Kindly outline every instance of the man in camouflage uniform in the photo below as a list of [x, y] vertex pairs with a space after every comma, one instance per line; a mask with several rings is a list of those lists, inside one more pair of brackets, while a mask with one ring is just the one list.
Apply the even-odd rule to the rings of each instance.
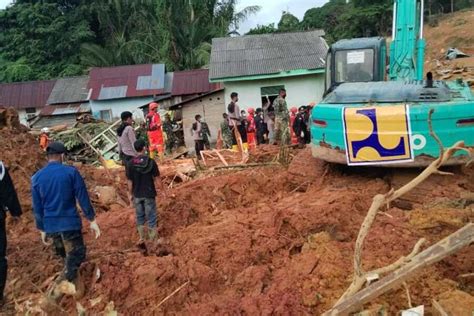
[[229, 120], [228, 116], [225, 112], [223, 115], [223, 120], [220, 125], [221, 133], [224, 146], [222, 146], [226, 149], [228, 149], [232, 148], [232, 133], [231, 129], [229, 125]]
[[140, 139], [144, 141], [146, 145], [147, 149], [149, 145], [148, 139], [148, 136], [147, 131], [146, 122], [142, 122], [136, 132], [136, 136], [137, 140]]
[[275, 110], [275, 141], [280, 144], [285, 145], [289, 145], [290, 141], [289, 123], [290, 119], [286, 101], [286, 89], [280, 89], [278, 97], [274, 101], [273, 106]]
[[162, 128], [164, 132], [166, 135], [166, 140], [165, 147], [167, 155], [171, 154], [176, 142], [176, 138], [173, 131], [173, 127], [170, 116], [169, 114], [166, 114], [164, 123], [162, 124]]
[[201, 123], [202, 129], [202, 134], [205, 150], [209, 150], [211, 149], [209, 137], [210, 139], [211, 135], [209, 127], [206, 122], [202, 121]]

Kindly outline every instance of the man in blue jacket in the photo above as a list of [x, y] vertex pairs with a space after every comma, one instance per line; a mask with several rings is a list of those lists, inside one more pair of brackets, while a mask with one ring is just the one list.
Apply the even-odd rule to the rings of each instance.
[[91, 222], [90, 227], [95, 233], [97, 239], [100, 235], [100, 230], [95, 220], [95, 213], [92, 205], [83, 179], [76, 168], [61, 164], [66, 150], [63, 144], [59, 142], [50, 143], [46, 150], [49, 162], [45, 167], [37, 172], [32, 178], [32, 192], [34, 215], [37, 227], [40, 231], [42, 241], [46, 244], [47, 237], [52, 238], [54, 247], [57, 254], [65, 259], [65, 265], [64, 274], [61, 279], [71, 282], [75, 282], [81, 263], [85, 260], [86, 250], [82, 234], [82, 223], [76, 207], [76, 200], [78, 201], [85, 216]]
[[0, 305], [3, 305], [3, 295], [7, 277], [7, 271], [8, 265], [6, 256], [7, 246], [6, 224], [5, 223], [7, 210], [14, 218], [18, 219], [22, 213], [18, 198], [12, 181], [8, 171], [2, 162], [0, 160]]

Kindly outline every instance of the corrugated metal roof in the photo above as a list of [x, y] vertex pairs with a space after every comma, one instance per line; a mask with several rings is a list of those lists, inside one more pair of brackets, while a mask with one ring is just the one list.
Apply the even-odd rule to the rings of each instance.
[[312, 69], [323, 68], [328, 47], [323, 37], [325, 32], [321, 30], [290, 33], [282, 33], [258, 35], [250, 35], [238, 37], [217, 38], [213, 39], [212, 46], [210, 69], [210, 79], [214, 79], [243, 76], [271, 74], [300, 69]]
[[90, 78], [88, 87], [92, 89], [90, 100], [104, 100], [128, 97], [135, 97], [157, 95], [164, 93], [165, 83], [165, 68], [163, 64], [146, 64], [144, 65], [135, 65], [114, 67], [98, 68], [93, 68], [90, 72]]
[[41, 108], [45, 106], [49, 96], [55, 84], [56, 80], [49, 80], [45, 81], [38, 81], [4, 84], [0, 84], [0, 103], [6, 107], [12, 107], [17, 109], [34, 108]]
[[89, 90], [87, 87], [89, 80], [89, 76], [82, 76], [80, 77], [62, 78], [57, 80], [47, 101], [47, 104], [51, 104], [72, 103], [86, 101], [88, 100]]
[[190, 98], [178, 103], [171, 106], [170, 109], [175, 109], [183, 106], [186, 105], [186, 104], [201, 98], [209, 96], [224, 91], [224, 88], [219, 88], [219, 89], [206, 93]]
[[199, 70], [194, 70], [175, 72], [174, 75], [172, 87], [172, 95], [174, 96], [194, 94], [206, 93], [220, 88], [220, 84], [212, 83], [212, 85], [209, 81], [209, 69], [197, 69]]
[[69, 128], [71, 128], [75, 125], [77, 121], [76, 118], [76, 114], [66, 114], [68, 115], [54, 116], [45, 116], [41, 117], [36, 121], [30, 125], [32, 128], [39, 129], [46, 127], [51, 127], [61, 125], [65, 125]]
[[42, 116], [55, 116], [59, 115], [76, 114], [86, 113], [91, 112], [91, 109], [89, 103], [84, 103], [80, 104], [61, 105], [55, 106], [45, 106], [41, 111], [39, 115]]

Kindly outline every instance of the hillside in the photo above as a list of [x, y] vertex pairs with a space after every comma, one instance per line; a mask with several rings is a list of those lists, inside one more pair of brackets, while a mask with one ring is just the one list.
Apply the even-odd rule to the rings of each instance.
[[[470, 81], [472, 86], [474, 79], [474, 10], [468, 10], [445, 15], [440, 18], [437, 26], [426, 26], [425, 33], [427, 44], [425, 63], [426, 71], [432, 71], [436, 79], [447, 79], [451, 80], [461, 78]], [[444, 56], [448, 48], [454, 47], [473, 57], [456, 59], [451, 61], [446, 60]]]

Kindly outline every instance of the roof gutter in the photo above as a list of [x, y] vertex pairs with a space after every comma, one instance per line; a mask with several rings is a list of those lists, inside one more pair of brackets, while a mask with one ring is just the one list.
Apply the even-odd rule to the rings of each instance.
[[325, 68], [319, 68], [315, 69], [300, 69], [287, 71], [283, 71], [278, 73], [260, 75], [240, 76], [232, 77], [216, 78], [210, 79], [211, 84], [212, 83], [225, 82], [238, 81], [261, 80], [266, 79], [281, 78], [295, 76], [299, 76], [317, 74], [321, 74], [325, 73]]

